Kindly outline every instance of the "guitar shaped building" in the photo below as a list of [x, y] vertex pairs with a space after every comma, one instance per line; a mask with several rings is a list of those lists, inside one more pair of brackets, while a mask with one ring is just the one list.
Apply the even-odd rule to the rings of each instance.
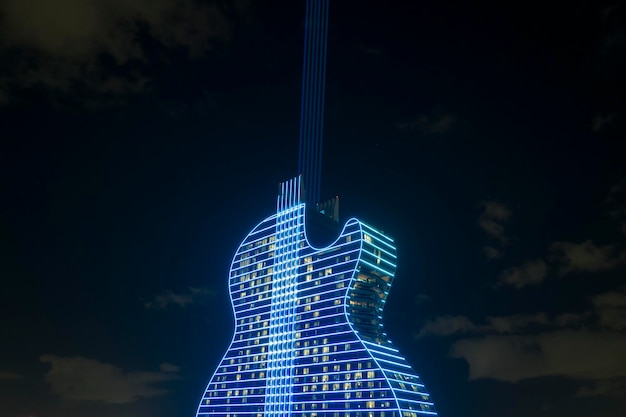
[[242, 417], [413, 417], [437, 415], [433, 404], [420, 379], [383, 331], [382, 314], [396, 268], [396, 249], [392, 239], [374, 228], [354, 218], [347, 221], [332, 244], [318, 248], [311, 244], [306, 226], [313, 224], [306, 216], [323, 216], [303, 203], [301, 176], [280, 184], [276, 213], [261, 221], [245, 238], [235, 253], [230, 270], [229, 285], [235, 324], [232, 342], [211, 379], [198, 407], [197, 416]]

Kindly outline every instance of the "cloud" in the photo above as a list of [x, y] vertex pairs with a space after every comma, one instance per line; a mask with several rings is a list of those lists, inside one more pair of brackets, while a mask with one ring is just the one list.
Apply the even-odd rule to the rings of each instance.
[[615, 116], [614, 114], [598, 114], [593, 118], [591, 127], [592, 131], [596, 132], [601, 130], [603, 129], [612, 122]]
[[24, 378], [23, 375], [17, 373], [2, 371], [0, 371], [0, 381], [13, 381], [20, 380]]
[[61, 357], [54, 355], [47, 354], [40, 357], [41, 361], [52, 366], [44, 378], [54, 393], [63, 399], [77, 401], [91, 401], [115, 404], [125, 404], [133, 402], [141, 398], [148, 398], [166, 394], [168, 390], [161, 387], [164, 383], [179, 379], [177, 372], [151, 372], [125, 371], [115, 366], [79, 356], [71, 357]]
[[452, 130], [458, 121], [453, 115], [446, 113], [441, 113], [436, 111], [429, 115], [422, 114], [412, 121], [397, 124], [398, 130], [408, 132], [415, 132], [415, 131], [430, 135], [444, 134]]
[[363, 52], [368, 55], [372, 55], [377, 56], [382, 54], [383, 52], [382, 48], [381, 48], [377, 46], [370, 46], [363, 43], [359, 43], [359, 49]]
[[626, 234], [626, 178], [623, 178], [612, 186], [611, 186], [608, 194], [603, 204], [607, 211], [609, 216], [618, 222], [620, 229], [623, 234]]
[[601, 326], [608, 329], [618, 330], [622, 331], [626, 330], [626, 290], [620, 291], [613, 291], [601, 294], [593, 297], [592, 301]]
[[554, 320], [550, 320], [546, 313], [537, 313], [535, 314], [522, 314], [506, 316], [490, 316], [486, 318], [486, 323], [481, 325], [474, 324], [467, 316], [441, 316], [431, 320], [427, 321], [415, 338], [419, 338], [432, 335], [437, 336], [449, 336], [473, 334], [509, 334], [522, 333], [543, 328], [568, 325], [572, 322], [564, 323], [561, 316], [557, 316]]
[[560, 376], [595, 382], [581, 388], [580, 396], [612, 395], [613, 390], [622, 385], [621, 379], [626, 378], [626, 361], [622, 360], [626, 348], [626, 289], [597, 294], [591, 299], [593, 310], [581, 314], [573, 313], [561, 314], [551, 319], [544, 313], [498, 317], [488, 317], [485, 325], [473, 325], [475, 335], [456, 341], [451, 347], [450, 356], [467, 360], [469, 367], [469, 380], [492, 379], [510, 382], [548, 376]]
[[502, 255], [502, 251], [499, 249], [495, 248], [491, 246], [487, 246], [482, 248], [485, 255], [488, 260], [499, 259]]
[[167, 47], [179, 46], [185, 48], [188, 53], [198, 54], [208, 49], [213, 40], [230, 38], [230, 24], [217, 5], [191, 0], [110, 0], [105, 2], [94, 0], [60, 0], [53, 2], [45, 0], [33, 0], [26, 2], [19, 0], [1, 0], [0, 6], [5, 18], [3, 30], [6, 45], [35, 48], [55, 56], [78, 57], [92, 57], [102, 52], [110, 53], [119, 62], [125, 62], [132, 58], [141, 58], [145, 54], [137, 39], [133, 39], [137, 29], [136, 23], [145, 24], [155, 38]]
[[164, 363], [160, 365], [160, 368], [161, 372], [172, 373], [177, 373], [180, 371], [180, 367], [169, 363]]
[[426, 294], [417, 294], [414, 300], [415, 304], [415, 305], [419, 306], [430, 302], [431, 301], [431, 297]]
[[522, 331], [525, 331], [534, 326], [540, 325], [544, 326], [552, 324], [545, 313], [536, 313], [538, 314], [525, 315], [521, 314], [508, 316], [490, 317], [487, 318], [487, 323], [486, 330], [502, 334], [505, 333], [514, 333]]
[[483, 201], [481, 204], [483, 211], [479, 217], [478, 223], [481, 228], [488, 236], [497, 240], [502, 244], [508, 243], [509, 238], [505, 236], [504, 230], [504, 226], [508, 221], [511, 215], [510, 209], [504, 204], [494, 201]]
[[427, 322], [422, 328], [415, 338], [420, 338], [428, 335], [447, 336], [472, 332], [476, 330], [476, 326], [472, 323], [470, 319], [464, 316], [441, 316]]
[[581, 243], [563, 242], [556, 242], [551, 245], [549, 250], [552, 256], [558, 265], [560, 275], [579, 272], [599, 272], [613, 269], [626, 261], [626, 253], [617, 253], [615, 245], [597, 246], [590, 240]]
[[577, 393], [577, 396], [584, 397], [623, 397], [626, 392], [626, 379], [616, 378], [618, 379], [611, 379], [594, 381], [581, 387]]
[[542, 260], [532, 260], [525, 263], [520, 267], [509, 268], [501, 273], [498, 284], [501, 285], [508, 285], [513, 286], [519, 289], [529, 285], [536, 285], [543, 281], [547, 275], [547, 271], [548, 271], [546, 263]]
[[204, 301], [209, 297], [215, 294], [215, 291], [207, 287], [190, 287], [187, 292], [179, 293], [175, 293], [171, 290], [167, 290], [160, 294], [155, 296], [153, 300], [144, 303], [144, 306], [149, 309], [165, 309], [171, 306], [178, 306], [183, 308], [189, 305], [195, 304]]
[[602, 331], [600, 332], [564, 330], [533, 335], [494, 335], [458, 340], [451, 348], [451, 357], [466, 359], [469, 366], [469, 380], [486, 379], [486, 378], [510, 382], [515, 382], [526, 379], [548, 376], [562, 376], [580, 379], [605, 379], [626, 377], [626, 363], [623, 359], [623, 354], [626, 350], [626, 334]]
[[[7, 63], [0, 74], [0, 100], [10, 101], [11, 91], [38, 86], [53, 91], [70, 93], [79, 91], [113, 95], [132, 94], [145, 90], [149, 86], [150, 76], [142, 65], [159, 47], [181, 50], [190, 58], [202, 56], [218, 42], [226, 41], [231, 37], [232, 25], [224, 10], [215, 3], [202, 2], [195, 0], [60, 0], [52, 2], [47, 0], [0, 0], [0, 59]], [[152, 46], [145, 42], [149, 37]]]

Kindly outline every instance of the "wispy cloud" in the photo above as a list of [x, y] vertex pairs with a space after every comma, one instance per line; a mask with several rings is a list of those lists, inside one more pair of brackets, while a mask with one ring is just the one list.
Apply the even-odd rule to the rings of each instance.
[[581, 396], [612, 396], [623, 386], [626, 379], [626, 362], [622, 359], [626, 348], [626, 288], [595, 295], [591, 300], [591, 308], [587, 312], [563, 314], [551, 317], [543, 313], [487, 317], [484, 323], [478, 325], [465, 316], [445, 316], [436, 318], [426, 324], [416, 337], [435, 336], [454, 336], [463, 338], [453, 343], [450, 352], [451, 357], [463, 359], [469, 364], [469, 380], [488, 379], [511, 382], [547, 376], [561, 376], [576, 379], [585, 383], [577, 394]]
[[232, 26], [222, 6], [215, 2], [200, 2], [192, 0], [114, 0], [107, 1], [61, 0], [52, 2], [45, 0], [2, 0], [0, 4], [0, 58], [6, 63], [0, 73], [0, 101], [9, 102], [14, 92], [24, 88], [41, 87], [52, 92], [105, 94], [116, 96], [140, 92], [149, 88], [151, 74], [145, 71], [145, 65], [157, 45], [164, 50], [175, 48], [186, 53], [189, 58], [202, 56], [217, 43], [228, 40], [231, 36]]
[[626, 362], [622, 360], [626, 347], [626, 335], [621, 333], [564, 330], [531, 335], [494, 335], [460, 340], [454, 344], [450, 356], [466, 360], [469, 366], [469, 380], [489, 378], [503, 381], [514, 382], [526, 379], [547, 376], [563, 376], [581, 379], [605, 379], [619, 377], [626, 377]]
[[0, 371], [0, 381], [13, 381], [20, 380], [24, 378], [23, 375], [17, 373], [2, 371]]
[[577, 396], [584, 397], [623, 397], [626, 392], [626, 378], [615, 378], [611, 379], [608, 379], [593, 381], [585, 385], [578, 390]]
[[541, 283], [546, 278], [548, 271], [546, 263], [543, 260], [540, 259], [528, 261], [519, 267], [514, 267], [504, 270], [500, 276], [498, 284], [501, 285], [508, 285], [513, 286], [519, 289], [531, 285], [535, 285]]
[[41, 362], [49, 364], [50, 368], [45, 377], [53, 392], [64, 400], [81, 401], [90, 401], [115, 404], [127, 404], [141, 399], [164, 395], [169, 391], [162, 385], [180, 378], [177, 372], [173, 370], [173, 365], [166, 364], [167, 371], [163, 371], [163, 364], [160, 372], [126, 371], [118, 367], [95, 360], [78, 356], [70, 357], [61, 357], [54, 355], [47, 354], [40, 357]]
[[496, 248], [492, 246], [487, 246], [483, 247], [483, 252], [486, 258], [489, 260], [497, 259], [502, 257], [503, 253], [504, 252], [500, 249]]
[[619, 253], [614, 245], [597, 246], [590, 239], [581, 243], [565, 242], [556, 242], [551, 245], [549, 250], [558, 266], [559, 274], [562, 275], [579, 272], [598, 272], [610, 270], [626, 262], [626, 252]]
[[595, 310], [598, 316], [600, 325], [605, 328], [622, 331], [626, 331], [626, 290], [620, 291], [612, 291], [595, 296], [592, 300]]
[[624, 178], [611, 186], [603, 205], [611, 218], [618, 222], [620, 230], [626, 235], [626, 178]]
[[599, 131], [603, 129], [613, 121], [615, 116], [614, 114], [598, 114], [593, 118], [591, 126], [592, 130], [595, 132]]
[[414, 337], [416, 338], [420, 338], [431, 335], [442, 336], [446, 336], [471, 333], [475, 332], [477, 330], [477, 326], [466, 316], [456, 315], [458, 316], [441, 316], [428, 321]]
[[415, 305], [420, 306], [428, 303], [432, 300], [430, 296], [429, 295], [420, 293], [421, 294], [417, 294], [414, 300], [415, 304]]
[[443, 134], [449, 132], [457, 125], [458, 121], [456, 117], [449, 113], [445, 113], [438, 111], [434, 111], [429, 114], [422, 114], [410, 121], [397, 124], [397, 129], [404, 132], [419, 132], [430, 135], [434, 135]]
[[511, 210], [505, 205], [496, 201], [484, 201], [480, 204], [483, 209], [478, 221], [480, 227], [488, 236], [498, 241], [502, 244], [508, 243], [509, 239], [504, 232], [504, 225], [507, 223], [511, 216]]
[[[560, 315], [550, 320], [545, 312], [535, 314], [521, 314], [506, 316], [490, 316], [486, 318], [485, 323], [481, 324], [475, 324], [470, 318], [461, 315], [453, 316], [440, 316], [426, 322], [419, 332], [415, 336], [415, 338], [422, 338], [428, 336], [454, 336], [484, 334], [515, 334], [528, 332], [530, 330], [553, 328], [556, 326], [561, 327], [560, 320]], [[580, 324], [580, 316], [579, 319], [576, 324]]]
[[184, 308], [190, 305], [205, 301], [211, 296], [215, 295], [215, 291], [207, 287], [189, 287], [187, 291], [177, 293], [171, 290], [167, 290], [157, 295], [151, 300], [144, 303], [144, 306], [149, 309], [165, 309], [172, 306], [176, 306]]

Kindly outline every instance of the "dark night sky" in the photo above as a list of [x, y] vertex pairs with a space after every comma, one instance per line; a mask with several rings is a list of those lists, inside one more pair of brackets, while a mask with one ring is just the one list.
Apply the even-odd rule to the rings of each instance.
[[[251, 227], [274, 211], [276, 183], [296, 175], [305, 1], [93, 0], [0, 0], [0, 165], [1, 169], [0, 248], [0, 417], [192, 417], [207, 382], [232, 336], [232, 318], [226, 278], [232, 254]], [[323, 181], [322, 196], [340, 195], [342, 220], [357, 216], [396, 238], [399, 254], [398, 272], [385, 313], [387, 332], [424, 380], [442, 416], [625, 417], [626, 404], [626, 118], [626, 4], [619, 2], [486, 2], [444, 1], [382, 2], [347, 0], [331, 1]]]

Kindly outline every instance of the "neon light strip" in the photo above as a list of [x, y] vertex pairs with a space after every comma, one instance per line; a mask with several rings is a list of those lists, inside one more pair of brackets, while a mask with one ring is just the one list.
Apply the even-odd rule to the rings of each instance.
[[293, 382], [293, 373], [295, 369], [295, 315], [298, 303], [297, 288], [297, 270], [299, 266], [298, 253], [302, 243], [304, 219], [304, 204], [299, 204], [301, 177], [294, 179], [281, 184], [282, 193], [278, 196], [277, 205], [276, 241], [274, 268], [274, 274], [272, 282], [272, 296], [269, 332], [269, 341], [267, 367], [267, 383], [265, 393], [264, 415], [271, 417], [289, 417], [292, 408]]
[[385, 249], [384, 249], [374, 243], [368, 242], [363, 243], [368, 246], [374, 247], [375, 249], [379, 250], [383, 253], [388, 254], [386, 255], [393, 257], [391, 258], [397, 259], [397, 256], [394, 254]]
[[[390, 249], [395, 251], [396, 248], [391, 244], [387, 242], [384, 240], [382, 240], [371, 234], [366, 231], [363, 231], [363, 233], [368, 235], [369, 237], [374, 239], [383, 244], [384, 245], [388, 246]], [[365, 227], [367, 227], [376, 234], [379, 234], [380, 236], [380, 233], [374, 229], [368, 226]], [[364, 223], [361, 222], [362, 226]], [[370, 242], [365, 242], [368, 243]]]
[[[320, 408], [316, 410], [294, 410], [290, 412], [293, 414], [308, 414], [315, 412], [319, 414], [322, 412], [338, 412], [341, 414], [354, 411], [360, 412], [379, 411], [391, 412], [396, 411], [400, 413], [398, 417], [403, 417], [402, 413], [397, 409], [393, 407], [386, 408], [358, 408], [334, 409], [324, 409]], [[230, 414], [231, 417], [234, 417], [239, 414], [256, 414], [263, 415], [263, 412], [251, 411], [232, 411], [228, 412], [224, 411], [218, 411], [220, 412], [215, 412], [223, 415]], [[416, 413], [434, 415], [438, 414], [430, 411], [410, 410], [406, 410]], [[213, 415], [214, 412], [209, 411], [198, 413], [198, 415]], [[247, 404], [230, 404], [234, 406], [236, 405], [243, 406]], [[362, 399], [363, 403], [368, 400]], [[209, 406], [202, 406], [208, 409]]]
[[[231, 275], [231, 279], [233, 279], [247, 275], [257, 271], [259, 271], [273, 267], [269, 265], [260, 269], [253, 269], [244, 273], [239, 274], [235, 275]], [[312, 272], [321, 270], [330, 267], [336, 267], [351, 261], [343, 261], [338, 263], [334, 263], [328, 266], [320, 266]], [[336, 254], [329, 254], [329, 256], [322, 258], [317, 259], [313, 264], [318, 264], [337, 256]], [[342, 252], [342, 255], [348, 255], [355, 252], [359, 251], [359, 249], [355, 249], [347, 252]], [[337, 246], [342, 246], [355, 245], [356, 241], [345, 243]], [[254, 265], [254, 264], [232, 269], [234, 271], [245, 268], [248, 268]], [[264, 252], [265, 253], [271, 252], [276, 250], [276, 248], [271, 250]], [[263, 276], [258, 276], [250, 279], [257, 279]], [[260, 256], [260, 254], [256, 256]]]
[[[321, 337], [318, 335], [313, 335], [311, 336], [302, 337], [298, 338], [298, 341], [313, 339]], [[347, 331], [343, 331], [331, 333], [324, 334], [326, 335], [337, 335], [349, 333], [352, 333], [352, 330], [345, 330]], [[258, 339], [258, 337], [254, 337], [254, 338], [235, 340], [235, 342], [242, 342], [247, 341], [254, 340]], [[346, 326], [349, 324], [347, 323], [339, 323], [339, 324], [335, 326]], [[239, 348], [237, 349], [242, 349], [246, 347], [252, 347], [247, 345]], [[314, 328], [310, 330], [314, 330], [319, 328]], [[328, 327], [333, 327], [331, 326], [325, 326]], [[305, 329], [308, 330], [310, 329]]]
[[364, 253], [369, 255], [376, 259], [386, 263], [390, 265], [394, 268], [396, 268], [396, 264], [393, 263], [387, 260], [383, 257], [370, 252], [365, 250], [363, 250]]
[[377, 234], [387, 240], [393, 243], [394, 243], [393, 239], [385, 235], [381, 232], [365, 223], [361, 222], [361, 226], [362, 225], [369, 230]]
[[[400, 388], [394, 388], [395, 390], [418, 395], [431, 397], [430, 396], [429, 394], [425, 392], [415, 391], [408, 390]], [[408, 383], [412, 385], [417, 385], [415, 384], [414, 384]], [[433, 404], [432, 404], [430, 405], [435, 405]]]
[[368, 341], [364, 340], [362, 340], [362, 342], [376, 347], [380, 347], [386, 349], [391, 350], [395, 352], [399, 352], [399, 350], [394, 348], [382, 345]]
[[[264, 282], [242, 289], [232, 290], [230, 294], [236, 294], [236, 293], [252, 289], [259, 286], [267, 285], [270, 283]], [[301, 274], [305, 275], [312, 274], [330, 268], [329, 266], [320, 266], [320, 267], [311, 271], [306, 271]], [[332, 274], [326, 275], [319, 277], [315, 277], [316, 279], [320, 279], [332, 276], [340, 275], [348, 271], [341, 271], [333, 272]], [[273, 275], [274, 272], [262, 275], [258, 275], [254, 277], [249, 279], [249, 281], [253, 281]], [[350, 263], [354, 263], [357, 259], [351, 259], [348, 261], [343, 261], [335, 264], [335, 267]], [[243, 282], [237, 282], [230, 285], [232, 286], [239, 286]], [[243, 274], [235, 277], [232, 277], [233, 279], [247, 275], [248, 274]], [[357, 250], [346, 252], [347, 254], [356, 252]], [[271, 267], [259, 269], [261, 270], [266, 269]], [[300, 283], [301, 286], [305, 283]]]
[[411, 369], [412, 368], [408, 365], [392, 361], [380, 358], [376, 358], [379, 360], [384, 362], [393, 364], [394, 365], [400, 366], [402, 367]]
[[379, 271], [382, 272], [387, 275], [391, 276], [395, 275], [391, 272], [387, 271], [384, 269], [370, 263], [366, 261], [361, 258], [359, 261], [369, 266], [374, 269]]
[[[351, 393], [364, 389], [362, 388], [353, 388], [346, 390], [327, 390], [325, 391], [321, 389], [313, 391], [302, 392], [298, 392], [299, 395], [306, 394], [316, 393], [320, 392], [325, 393]], [[340, 381], [314, 382], [303, 384], [295, 384], [294, 387], [308, 386], [312, 385], [329, 384], [327, 385], [337, 384], [344, 385], [345, 382], [350, 382], [354, 383], [356, 381], [353, 380], [349, 381]], [[233, 396], [209, 397], [204, 397], [201, 399], [206, 400], [227, 399], [240, 398], [240, 396]], [[355, 380], [359, 382], [373, 382], [384, 381], [384, 378], [376, 378], [378, 379], [360, 380]], [[367, 391], [389, 391], [389, 388], [367, 388]], [[264, 397], [263, 393], [258, 395], [246, 395], [246, 397]], [[233, 391], [232, 387], [227, 389], [220, 389], [215, 391]], [[374, 400], [382, 400], [387, 398], [383, 397]], [[244, 388], [236, 388], [241, 391]]]
[[[366, 360], [371, 358], [360, 356], [362, 357], [351, 358], [340, 360], [331, 360], [324, 362], [316, 362], [302, 363], [293, 365], [294, 368], [300, 368], [314, 366], [327, 366], [345, 363], [351, 363], [357, 360]], [[215, 376], [235, 375], [239, 373], [249, 373], [273, 369], [283, 369], [280, 367], [269, 367], [238, 371], [216, 372]], [[366, 352], [366, 349], [360, 349], [340, 353], [347, 354], [351, 352]], [[233, 364], [235, 365], [223, 365], [219, 368], [224, 368], [234, 366], [240, 366], [245, 364]], [[258, 363], [265, 363], [265, 361], [259, 361], [255, 362], [248, 362], [247, 364]], [[311, 375], [322, 375], [324, 372], [316, 374], [308, 374]], [[363, 370], [354, 370], [353, 372], [365, 371]], [[272, 376], [264, 378], [267, 379], [272, 379]], [[376, 363], [377, 359], [372, 358]], [[384, 371], [386, 368], [380, 368]], [[303, 357], [299, 357], [301, 360]]]
[[[258, 223], [248, 234], [242, 243], [240, 243], [239, 250], [244, 244], [244, 243], [248, 237], [259, 232], [256, 229], [266, 222], [270, 222], [271, 220], [275, 219], [276, 215], [272, 215]], [[228, 353], [233, 345], [236, 341], [237, 334], [235, 331], [228, 348], [223, 356], [221, 363], [225, 361]], [[212, 376], [211, 380], [208, 383], [205, 392], [208, 391], [212, 384], [215, 384], [214, 380], [216, 376]], [[233, 312], [235, 311], [235, 306], [233, 302], [233, 298], [229, 297], [231, 305]], [[233, 268], [237, 255], [237, 253], [233, 258], [231, 262], [230, 268]], [[199, 403], [196, 414], [197, 416], [200, 411], [201, 403], [200, 405]]]
[[[302, 288], [299, 290], [303, 292], [312, 289], [318, 289], [325, 286], [336, 286], [336, 284], [344, 282], [349, 281], [349, 278], [345, 278], [340, 280], [330, 281], [333, 277], [343, 274], [343, 272], [338, 272], [314, 279], [310, 282], [316, 281], [318, 279], [331, 278], [327, 280], [331, 282], [321, 283], [317, 285], [313, 285], [307, 288]], [[237, 301], [240, 301], [250, 297], [258, 298], [259, 295], [263, 295], [271, 293], [271, 290], [265, 290], [260, 292], [254, 292], [249, 295], [242, 297], [237, 297]], [[232, 294], [235, 295], [244, 292], [250, 291], [263, 286], [271, 284], [269, 283], [264, 283], [251, 287], [249, 287], [235, 291], [232, 291]], [[240, 303], [241, 305], [250, 303], [252, 301], [258, 301], [256, 300], [251, 300]], [[342, 290], [345, 288], [334, 288], [337, 290]], [[300, 287], [302, 287], [304, 283], [300, 283]], [[314, 293], [316, 295], [320, 293]]]

